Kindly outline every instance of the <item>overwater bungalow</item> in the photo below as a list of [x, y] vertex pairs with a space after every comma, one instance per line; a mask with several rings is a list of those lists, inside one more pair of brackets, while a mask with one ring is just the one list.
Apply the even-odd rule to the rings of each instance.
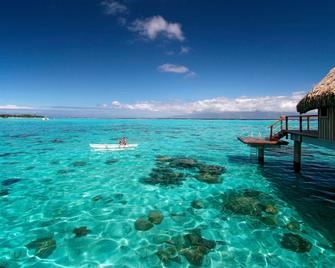
[[[291, 116], [283, 116], [273, 124], [269, 126], [269, 136], [264, 138], [242, 137], [238, 137], [239, 140], [252, 147], [256, 147], [258, 151], [258, 159], [260, 163], [264, 163], [264, 149], [268, 147], [279, 146], [285, 144], [283, 138], [294, 140], [294, 167], [295, 171], [300, 171], [301, 167], [301, 146], [302, 142], [335, 149], [335, 68], [333, 68], [324, 79], [323, 79], [297, 104], [297, 111], [301, 115]], [[306, 113], [317, 110], [317, 112], [310, 114], [306, 114]]]

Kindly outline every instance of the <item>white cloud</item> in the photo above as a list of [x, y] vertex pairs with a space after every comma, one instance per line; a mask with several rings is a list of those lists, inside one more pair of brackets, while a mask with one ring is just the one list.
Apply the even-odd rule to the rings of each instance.
[[178, 65], [167, 63], [166, 63], [159, 66], [157, 67], [158, 71], [166, 73], [184, 74], [186, 76], [184, 77], [192, 78], [196, 77], [196, 73], [192, 71], [187, 67], [182, 65]]
[[112, 107], [114, 108], [118, 108], [121, 107], [121, 103], [117, 101], [113, 101], [112, 103]]
[[183, 55], [188, 54], [190, 52], [190, 48], [188, 47], [186, 47], [182, 46], [180, 50], [180, 54]]
[[190, 71], [187, 67], [183, 66], [178, 66], [173, 64], [167, 63], [165, 64], [163, 64], [158, 67], [158, 70], [162, 72], [173, 73], [184, 74], [189, 72]]
[[193, 71], [189, 71], [186, 75], [186, 77], [190, 78], [194, 78], [197, 77], [197, 73], [196, 73]]
[[131, 30], [138, 33], [142, 36], [151, 40], [155, 39], [160, 35], [162, 35], [169, 39], [181, 41], [185, 39], [183, 32], [181, 28], [181, 24], [177, 23], [171, 23], [166, 20], [161, 16], [152, 16], [154, 17], [147, 18], [143, 20], [135, 20], [129, 28]]
[[0, 109], [3, 110], [19, 110], [30, 109], [34, 109], [31, 107], [25, 106], [21, 106], [10, 104], [6, 105], [0, 105]]
[[232, 112], [253, 112], [257, 111], [264, 112], [296, 112], [296, 105], [305, 94], [301, 92], [296, 92], [289, 96], [271, 96], [249, 97], [244, 96], [233, 99], [231, 99], [224, 97], [220, 97], [189, 102], [176, 101], [172, 102], [166, 102], [146, 101], [133, 104], [124, 104], [117, 101], [114, 101], [111, 108], [143, 111], [155, 113], [161, 113], [173, 115], [180, 114], [204, 113], [209, 112], [209, 113]]
[[113, 0], [105, 0], [101, 2], [101, 4], [104, 8], [104, 12], [109, 15], [117, 15], [126, 13], [128, 9], [127, 6], [117, 1]]
[[153, 104], [154, 103], [148, 102], [142, 102], [134, 104], [123, 104], [118, 101], [113, 101], [111, 107], [109, 108], [120, 109], [131, 110], [148, 111], [153, 111], [157, 112], [160, 110], [157, 110]]

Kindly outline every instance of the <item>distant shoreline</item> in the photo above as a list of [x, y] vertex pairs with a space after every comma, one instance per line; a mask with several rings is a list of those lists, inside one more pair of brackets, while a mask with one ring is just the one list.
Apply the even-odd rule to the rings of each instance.
[[[207, 118], [199, 118], [175, 117], [177, 118], [171, 117], [152, 118], [148, 117], [117, 117], [113, 118], [109, 117], [91, 117], [87, 116], [82, 117], [78, 116], [69, 117], [55, 116], [56, 117], [52, 117], [52, 119], [81, 119], [104, 120], [189, 120], [218, 121], [246, 121], [250, 120], [254, 121], [275, 120], [279, 119], [277, 117], [261, 118]], [[22, 119], [49, 119], [49, 117], [41, 115], [19, 114], [0, 114], [0, 118], [7, 119], [13, 118]]]
[[[272, 120], [276, 120], [279, 118], [254, 118], [256, 119], [250, 118], [113, 118], [93, 117], [52, 117], [54, 118], [49, 118], [57, 120], [61, 119], [66, 120], [77, 119], [106, 120], [194, 120], [213, 121], [259, 121]], [[25, 119], [43, 118], [45, 117], [28, 117]], [[22, 117], [11, 117], [14, 118], [24, 118]]]
[[37, 119], [46, 118], [46, 116], [36, 115], [24, 114], [20, 115], [14, 114], [0, 114], [0, 118], [6, 119], [9, 118], [20, 118], [33, 119]]

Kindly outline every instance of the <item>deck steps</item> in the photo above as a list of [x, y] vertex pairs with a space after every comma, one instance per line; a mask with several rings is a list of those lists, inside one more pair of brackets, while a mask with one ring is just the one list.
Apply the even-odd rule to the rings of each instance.
[[286, 131], [280, 130], [282, 131], [277, 132], [276, 134], [272, 136], [271, 140], [275, 140], [279, 141], [280, 140], [287, 135]]

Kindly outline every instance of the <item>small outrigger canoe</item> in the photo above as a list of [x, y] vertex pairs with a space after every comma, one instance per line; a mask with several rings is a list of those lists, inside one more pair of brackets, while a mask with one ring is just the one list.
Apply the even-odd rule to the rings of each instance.
[[90, 144], [90, 147], [94, 149], [103, 150], [111, 150], [115, 151], [131, 149], [130, 150], [137, 148], [135, 147], [138, 147], [138, 144], [129, 144], [125, 145], [113, 144]]

